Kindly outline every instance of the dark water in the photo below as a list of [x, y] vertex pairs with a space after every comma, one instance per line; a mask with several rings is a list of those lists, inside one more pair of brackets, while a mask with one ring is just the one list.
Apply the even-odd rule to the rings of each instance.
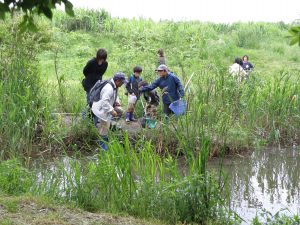
[[[223, 164], [224, 172], [228, 177], [228, 181], [231, 195], [230, 206], [239, 216], [245, 220], [245, 224], [249, 223], [256, 215], [260, 216], [260, 213], [264, 211], [274, 215], [281, 210], [283, 214], [289, 215], [300, 214], [300, 148], [292, 148], [290, 149], [266, 149], [254, 152], [250, 155], [224, 159]], [[208, 163], [215, 169], [219, 163], [220, 159]]]

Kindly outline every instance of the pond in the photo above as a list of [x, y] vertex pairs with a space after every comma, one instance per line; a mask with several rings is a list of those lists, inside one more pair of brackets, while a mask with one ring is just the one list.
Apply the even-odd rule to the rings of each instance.
[[[219, 171], [221, 163], [224, 175], [228, 184], [230, 196], [229, 207], [239, 215], [244, 220], [243, 224], [249, 224], [252, 219], [257, 215], [261, 218], [260, 213], [267, 213], [271, 216], [280, 211], [287, 215], [300, 214], [300, 148], [295, 148], [286, 149], [270, 148], [269, 149], [257, 150], [245, 156], [239, 155], [232, 157], [218, 158], [209, 161], [209, 169]], [[34, 167], [39, 167], [39, 181], [45, 180], [44, 172], [49, 171], [55, 172], [60, 169], [56, 166], [59, 164], [68, 172], [71, 168], [71, 163], [74, 162], [74, 157], [61, 157], [47, 162], [39, 163]], [[81, 158], [78, 162], [86, 164], [89, 161], [97, 161], [97, 154], [94, 157], [88, 156]], [[183, 165], [181, 169], [186, 170]], [[184, 161], [179, 160], [179, 164]]]
[[[224, 173], [227, 177], [227, 181], [229, 185], [230, 193], [230, 206], [241, 218], [245, 220], [245, 224], [249, 223], [257, 214], [260, 218], [260, 213], [264, 212], [271, 213], [270, 216], [274, 216], [278, 212], [282, 210], [282, 213], [289, 215], [300, 214], [300, 182], [300, 148], [283, 149], [273, 148], [271, 149], [264, 149], [259, 151], [255, 151], [251, 154], [247, 156], [237, 156], [233, 158], [224, 158], [222, 164]], [[221, 159], [210, 161], [209, 165], [214, 168], [219, 168]]]

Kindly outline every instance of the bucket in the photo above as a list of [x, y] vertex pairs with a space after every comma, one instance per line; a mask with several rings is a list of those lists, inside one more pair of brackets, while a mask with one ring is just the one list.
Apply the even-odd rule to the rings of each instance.
[[172, 102], [169, 107], [175, 115], [175, 116], [179, 116], [184, 114], [186, 110], [187, 106], [187, 104], [185, 100], [178, 100], [173, 102]]
[[148, 128], [153, 129], [156, 127], [157, 121], [158, 120], [154, 119], [146, 118], [146, 126], [147, 124]]

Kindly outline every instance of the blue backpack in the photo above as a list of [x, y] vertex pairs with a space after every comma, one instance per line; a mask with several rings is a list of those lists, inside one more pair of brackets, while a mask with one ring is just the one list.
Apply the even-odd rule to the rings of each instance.
[[88, 97], [88, 103], [91, 108], [94, 101], [95, 102], [100, 100], [100, 94], [104, 86], [108, 83], [114, 88], [112, 89], [116, 89], [112, 83], [111, 81], [107, 80], [98, 80], [95, 84], [91, 89], [89, 92]]

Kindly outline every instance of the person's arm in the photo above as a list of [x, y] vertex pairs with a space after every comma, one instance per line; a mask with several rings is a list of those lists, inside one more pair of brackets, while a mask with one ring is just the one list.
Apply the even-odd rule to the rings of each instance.
[[108, 62], [107, 61], [103, 61], [105, 62], [102, 62], [101, 66], [100, 75], [102, 77], [106, 71], [108, 66]]
[[131, 92], [131, 76], [129, 76], [128, 79], [129, 82], [127, 83], [125, 87], [127, 91], [127, 93], [131, 94], [132, 90]]
[[160, 82], [160, 78], [156, 79], [151, 85], [149, 85], [142, 87], [141, 92], [145, 92], [150, 91], [158, 87], [158, 86]]
[[92, 66], [93, 68], [92, 61], [91, 59], [90, 62], [89, 60], [83, 70], [83, 73], [86, 78], [92, 71]]
[[178, 93], [179, 93], [181, 99], [182, 98], [184, 97], [184, 89], [182, 84], [181, 83], [181, 82], [177, 76], [173, 76], [174, 78]]

